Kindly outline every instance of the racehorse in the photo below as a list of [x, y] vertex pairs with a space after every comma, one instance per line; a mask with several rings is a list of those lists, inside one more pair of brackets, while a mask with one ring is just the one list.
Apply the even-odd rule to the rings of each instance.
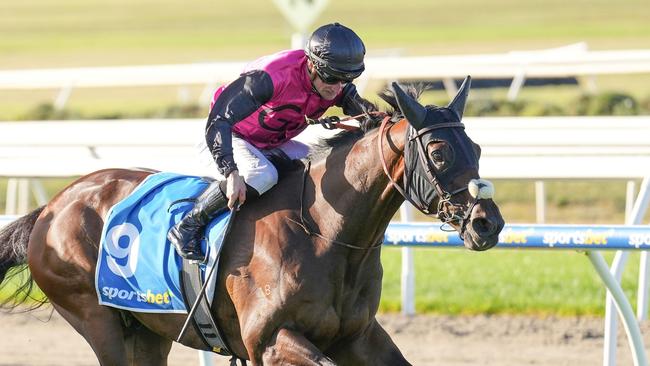
[[[241, 208], [227, 238], [222, 252], [212, 312], [232, 353], [257, 365], [410, 365], [375, 318], [381, 293], [382, 273], [379, 248], [389, 222], [406, 198], [425, 214], [438, 218], [458, 231], [468, 249], [478, 251], [487, 250], [496, 244], [504, 221], [490, 194], [483, 194], [483, 188], [490, 183], [479, 179], [478, 168], [480, 149], [465, 133], [461, 120], [470, 83], [468, 78], [448, 107], [422, 106], [415, 97], [394, 84], [393, 96], [383, 96], [396, 109], [379, 123], [377, 118], [366, 118], [361, 124], [362, 130], [344, 132], [323, 142], [321, 148], [329, 153], [314, 154], [311, 169], [307, 163], [287, 172], [280, 183], [265, 195]], [[101, 365], [166, 365], [169, 351], [186, 318], [185, 314], [163, 314], [131, 312], [99, 305], [94, 283], [100, 233], [109, 208], [127, 196], [152, 172], [144, 170], [109, 169], [94, 172], [73, 182], [45, 205], [11, 223], [0, 232], [0, 281], [10, 268], [27, 263], [31, 276], [26, 284], [36, 283], [56, 310], [88, 341]], [[190, 328], [179, 341], [187, 347], [206, 349], [198, 333]]]

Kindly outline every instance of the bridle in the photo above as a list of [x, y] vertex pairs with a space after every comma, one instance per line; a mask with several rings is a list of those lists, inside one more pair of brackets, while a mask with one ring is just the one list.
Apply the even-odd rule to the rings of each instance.
[[[462, 206], [451, 202], [452, 197], [468, 189], [467, 185], [452, 191], [447, 191], [441, 184], [435, 172], [433, 165], [429, 159], [422, 138], [426, 134], [434, 130], [444, 128], [465, 128], [464, 124], [460, 122], [451, 122], [441, 123], [418, 130], [416, 134], [408, 138], [407, 141], [414, 141], [417, 145], [419, 158], [424, 167], [427, 178], [434, 188], [439, 198], [436, 212], [432, 212], [426, 207], [415, 201], [399, 184], [392, 176], [388, 169], [384, 154], [383, 143], [386, 127], [391, 119], [389, 115], [382, 120], [379, 131], [378, 146], [381, 161], [384, 172], [395, 189], [408, 201], [421, 212], [428, 216], [434, 216], [440, 220], [444, 226], [446, 224], [452, 226], [453, 223], [460, 222], [460, 227], [459, 236], [463, 238], [472, 211], [478, 200], [477, 196], [464, 210]], [[457, 212], [464, 212], [462, 216], [458, 215]], [[408, 176], [408, 172], [404, 171], [404, 176]]]

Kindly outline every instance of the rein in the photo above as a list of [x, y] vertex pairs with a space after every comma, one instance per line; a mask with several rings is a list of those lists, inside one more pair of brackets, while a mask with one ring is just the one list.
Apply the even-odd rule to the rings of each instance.
[[370, 111], [365, 113], [364, 113], [353, 116], [348, 116], [342, 118], [338, 116], [333, 116], [325, 117], [318, 119], [309, 118], [305, 114], [305, 120], [308, 125], [315, 125], [319, 124], [326, 129], [330, 130], [337, 129], [341, 129], [349, 131], [359, 130], [359, 127], [342, 124], [342, 122], [348, 122], [346, 121], [356, 120], [361, 117], [380, 116], [384, 116], [387, 114], [385, 112], [375, 111]]
[[[461, 221], [459, 235], [463, 238], [472, 210], [478, 201], [476, 197], [466, 210], [463, 216], [448, 213], [448, 207], [457, 207], [450, 201], [453, 196], [468, 189], [466, 186], [450, 192], [445, 191], [441, 185], [426, 155], [426, 152], [422, 142], [422, 136], [432, 130], [444, 128], [465, 128], [461, 122], [449, 122], [434, 125], [417, 131], [416, 135], [411, 137], [408, 141], [416, 140], [418, 147], [418, 154], [422, 163], [426, 167], [425, 172], [429, 180], [433, 185], [439, 198], [437, 208], [436, 217], [442, 221], [443, 225], [456, 221]], [[391, 175], [388, 168], [385, 157], [383, 147], [383, 138], [385, 134], [385, 130], [390, 118], [387, 116], [382, 120], [379, 132], [378, 145], [381, 163], [385, 174], [394, 188], [401, 194], [403, 198], [409, 202], [420, 211], [426, 215], [430, 216], [434, 214], [428, 208], [416, 203]], [[408, 172], [404, 172], [405, 177]]]
[[297, 221], [290, 218], [286, 219], [290, 221], [299, 226], [304, 230], [307, 235], [316, 237], [330, 242], [334, 244], [346, 247], [351, 249], [358, 250], [370, 250], [375, 249], [381, 247], [383, 240], [380, 240], [379, 242], [368, 247], [364, 247], [351, 244], [341, 241], [333, 239], [328, 238], [319, 233], [312, 230], [306, 222], [304, 212], [304, 201], [306, 182], [311, 166], [311, 161], [308, 161], [304, 171], [302, 185], [301, 189], [300, 206], [300, 222]]

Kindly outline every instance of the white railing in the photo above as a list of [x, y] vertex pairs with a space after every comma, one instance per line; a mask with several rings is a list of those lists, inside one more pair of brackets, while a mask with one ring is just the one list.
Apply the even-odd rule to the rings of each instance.
[[[481, 175], [493, 179], [556, 179], [610, 178], [615, 179], [642, 178], [644, 168], [650, 165], [650, 116], [632, 117], [535, 117], [465, 118], [467, 133], [482, 146]], [[111, 167], [147, 167], [155, 169], [194, 173], [206, 172], [196, 160], [196, 145], [203, 139], [204, 119], [177, 119], [171, 120], [52, 121], [0, 122], [0, 176], [19, 178], [40, 177], [66, 177], [79, 176], [94, 170]], [[328, 132], [314, 125], [300, 139], [309, 140], [311, 136]]]
[[[490, 54], [435, 56], [404, 56], [366, 57], [366, 71], [359, 82], [362, 87], [369, 80], [381, 81], [442, 80], [451, 95], [455, 94], [455, 86], [450, 80], [471, 75], [475, 78], [514, 78], [508, 95], [511, 100], [515, 98], [527, 77], [551, 77], [588, 76], [608, 74], [623, 74], [650, 73], [650, 49], [597, 51], [588, 51], [585, 42], [553, 49]], [[0, 89], [60, 89], [59, 106], [65, 103], [72, 88], [99, 87], [120, 87], [178, 85], [205, 85], [209, 89], [218, 84], [226, 83], [236, 78], [248, 61], [231, 62], [213, 62], [182, 64], [46, 69], [0, 70]]]

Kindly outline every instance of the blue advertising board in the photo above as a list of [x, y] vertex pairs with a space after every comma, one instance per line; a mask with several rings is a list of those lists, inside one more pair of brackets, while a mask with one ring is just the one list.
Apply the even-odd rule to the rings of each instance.
[[[523, 225], [506, 225], [499, 236], [498, 248], [543, 248], [566, 249], [612, 250], [627, 249], [650, 249], [650, 225], [632, 225], [628, 226], [620, 225]], [[442, 231], [438, 223], [391, 223], [386, 231], [384, 241], [385, 245], [440, 247], [452, 247], [463, 246], [463, 242], [456, 231]]]

